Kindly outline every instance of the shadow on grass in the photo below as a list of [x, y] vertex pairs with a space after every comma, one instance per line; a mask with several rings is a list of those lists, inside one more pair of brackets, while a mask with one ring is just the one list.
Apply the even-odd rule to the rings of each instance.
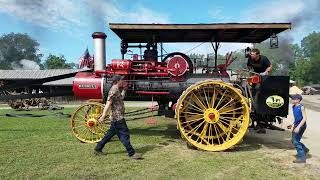
[[[161, 148], [165, 146], [155, 145], [146, 145], [146, 146], [135, 148], [134, 146], [134, 148], [136, 152], [137, 153], [141, 153], [142, 155], [157, 148]], [[122, 151], [109, 152], [106, 154], [125, 154], [128, 152], [125, 150], [120, 150]]]
[[290, 150], [294, 149], [294, 148], [291, 142], [291, 132], [287, 131], [274, 131], [270, 130], [265, 134], [258, 134], [254, 132], [251, 132], [245, 135], [245, 136], [242, 143], [238, 145], [234, 148], [227, 151], [252, 151], [257, 150], [263, 147], [265, 147], [269, 149], [277, 149]]
[[145, 128], [147, 127], [141, 128], [131, 128], [130, 130], [130, 134], [140, 135], [145, 136], [160, 136], [164, 138], [175, 139], [181, 138], [179, 133], [176, 129], [176, 125], [172, 124], [168, 124], [166, 129], [158, 129], [160, 128], [156, 126], [152, 126]]
[[[277, 149], [290, 150], [294, 149], [294, 148], [291, 142], [291, 132], [287, 131], [267, 130], [267, 134], [259, 134], [253, 131], [251, 131], [245, 135], [242, 142], [231, 149], [226, 150], [227, 152], [242, 151], [255, 151], [263, 147], [270, 149]], [[166, 129], [159, 129], [159, 127], [155, 126], [140, 128], [131, 128], [130, 131], [131, 134], [146, 136], [158, 136], [169, 139], [174, 140], [180, 139], [180, 133], [176, 130], [176, 126], [173, 124], [168, 124]]]
[[[294, 149], [294, 148], [291, 142], [291, 132], [287, 131], [282, 131], [268, 130], [266, 134], [258, 134], [252, 131], [245, 135], [242, 142], [231, 149], [226, 150], [227, 152], [244, 151], [255, 151], [263, 147], [270, 149], [277, 149], [290, 150]], [[180, 139], [180, 133], [176, 130], [176, 126], [172, 124], [167, 126], [167, 129], [159, 129], [155, 126], [150, 127], [146, 128], [134, 128], [130, 129], [130, 133], [133, 134], [145, 136], [159, 136], [171, 140], [175, 140]], [[165, 145], [168, 143], [164, 142], [164, 143], [159, 145]]]
[[147, 115], [149, 116], [135, 117], [131, 118], [129, 117], [125, 117], [126, 121], [133, 121], [145, 119], [159, 116], [161, 115]]

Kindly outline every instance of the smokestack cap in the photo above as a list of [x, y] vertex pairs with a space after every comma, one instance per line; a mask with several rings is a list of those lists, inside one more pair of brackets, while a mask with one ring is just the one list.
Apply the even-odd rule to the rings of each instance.
[[97, 38], [102, 39], [106, 39], [107, 37], [107, 35], [105, 33], [101, 32], [95, 32], [92, 34], [92, 38], [95, 39]]

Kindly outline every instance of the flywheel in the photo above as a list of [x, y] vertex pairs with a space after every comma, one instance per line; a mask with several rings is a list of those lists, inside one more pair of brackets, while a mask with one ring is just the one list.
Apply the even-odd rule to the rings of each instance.
[[184, 91], [177, 102], [176, 115], [178, 126], [179, 129], [183, 138], [198, 149], [209, 151], [220, 151], [228, 149], [240, 142], [247, 131], [250, 119], [250, 110], [247, 101], [238, 89], [227, 83], [218, 81], [206, 80], [207, 81], [202, 81], [191, 86]]
[[100, 103], [94, 103], [90, 102], [80, 106], [80, 107], [76, 109], [71, 118], [71, 125], [73, 134], [82, 142], [89, 143], [95, 143], [101, 141], [106, 131], [110, 128], [111, 122], [109, 116], [106, 116], [105, 121], [101, 123], [97, 120], [101, 117], [104, 107], [104, 105]]

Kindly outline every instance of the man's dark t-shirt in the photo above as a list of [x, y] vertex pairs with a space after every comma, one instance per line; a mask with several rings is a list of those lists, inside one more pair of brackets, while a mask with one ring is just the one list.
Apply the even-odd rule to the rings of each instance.
[[257, 73], [262, 73], [266, 71], [266, 70], [271, 64], [269, 60], [266, 56], [260, 55], [260, 59], [257, 61], [253, 60], [250, 58], [248, 58], [247, 66], [251, 67], [255, 70], [253, 71]]

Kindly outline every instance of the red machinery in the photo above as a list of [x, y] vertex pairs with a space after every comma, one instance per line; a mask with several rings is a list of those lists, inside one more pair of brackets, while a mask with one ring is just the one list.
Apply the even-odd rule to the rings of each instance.
[[[170, 101], [176, 102], [178, 98], [178, 94], [182, 92], [188, 85], [184, 83], [189, 79], [193, 84], [194, 82], [190, 76], [193, 72], [193, 64], [188, 56], [179, 52], [170, 53], [164, 58], [162, 62], [157, 62], [157, 51], [154, 47], [145, 51], [143, 60], [139, 60], [117, 59], [113, 59], [112, 62], [104, 67], [105, 50], [104, 50], [106, 34], [97, 32], [92, 35], [94, 41], [95, 47], [94, 72], [78, 73], [76, 76], [73, 86], [73, 90], [76, 96], [88, 99], [101, 99], [105, 98], [107, 92], [110, 87], [110, 83], [107, 82], [110, 77], [114, 75], [123, 75], [128, 83], [128, 99], [133, 99], [138, 100], [151, 98], [153, 94], [156, 100], [166, 103]], [[219, 65], [217, 68], [216, 74], [209, 76], [210, 78], [217, 77], [222, 77], [228, 79], [229, 75], [226, 70], [232, 62], [231, 54], [227, 55], [226, 64]], [[166, 95], [165, 99], [158, 96]], [[141, 94], [150, 96], [140, 97]], [[168, 94], [172, 96], [167, 97]]]
[[[219, 151], [227, 149], [239, 143], [247, 130], [251, 119], [258, 122], [265, 121], [266, 125], [275, 122], [277, 116], [285, 117], [288, 112], [288, 88], [287, 84], [289, 77], [260, 77], [246, 78], [231, 82], [226, 69], [233, 61], [231, 54], [227, 54], [225, 64], [217, 65], [217, 52], [220, 42], [259, 43], [273, 35], [281, 32], [291, 27], [291, 24], [248, 24], [243, 24], [185, 24], [181, 25], [159, 24], [110, 24], [111, 29], [121, 38], [121, 49], [122, 59], [112, 60], [111, 64], [105, 65], [105, 44], [106, 34], [98, 32], [93, 33], [94, 45], [94, 70], [90, 72], [81, 72], [77, 74], [73, 83], [73, 90], [76, 96], [88, 99], [105, 99], [111, 86], [110, 78], [114, 75], [123, 75], [127, 84], [127, 91], [126, 100], [154, 100], [158, 102], [160, 114], [168, 112], [176, 115], [178, 127], [183, 138], [197, 148], [210, 151]], [[88, 103], [79, 107], [72, 117], [72, 129], [75, 136], [80, 140], [86, 142], [99, 142], [109, 124], [100, 124], [97, 120], [100, 116], [104, 105], [100, 103]], [[203, 73], [193, 73], [193, 63], [187, 55], [180, 52], [169, 53], [163, 59], [162, 42], [212, 42], [215, 56], [215, 67], [205, 67]], [[133, 60], [123, 58], [129, 48], [146, 48], [142, 56], [133, 55]], [[262, 83], [255, 99], [251, 93], [248, 83]], [[161, 43], [161, 61], [158, 61], [158, 43]], [[270, 83], [275, 87], [270, 89]]]
[[111, 63], [104, 67], [103, 65], [105, 54], [104, 47], [106, 35], [103, 33], [94, 33], [92, 36], [94, 40], [95, 48], [94, 71], [85, 73], [78, 73], [75, 78], [73, 85], [73, 90], [76, 96], [89, 99], [103, 99], [107, 95], [105, 94], [111, 86], [107, 82], [110, 77], [114, 75], [123, 75], [128, 83], [128, 91], [132, 97], [137, 97], [140, 99], [138, 95], [140, 94], [153, 96], [166, 95], [170, 94], [169, 90], [170, 86], [170, 82], [184, 82], [188, 73], [192, 73], [193, 69], [192, 62], [187, 55], [180, 53], [172, 53], [166, 58], [164, 62], [157, 62], [157, 54], [151, 54], [157, 52], [154, 49], [145, 51], [145, 60], [113, 59]]

